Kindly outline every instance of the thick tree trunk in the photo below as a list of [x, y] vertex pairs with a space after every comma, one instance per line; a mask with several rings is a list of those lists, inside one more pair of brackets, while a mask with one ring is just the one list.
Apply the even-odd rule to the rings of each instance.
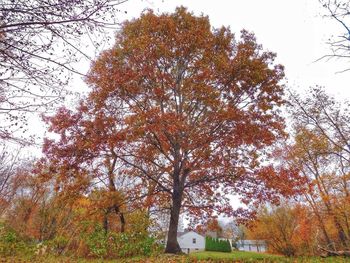
[[182, 252], [177, 240], [177, 232], [179, 220], [180, 211], [181, 207], [181, 200], [182, 200], [180, 191], [174, 191], [174, 193], [172, 199], [172, 204], [170, 220], [169, 228], [168, 233], [167, 242], [165, 250], [166, 253], [178, 254]]
[[125, 231], [125, 220], [124, 215], [125, 214], [121, 213], [120, 213], [119, 217], [120, 215], [121, 228], [121, 232], [124, 233]]

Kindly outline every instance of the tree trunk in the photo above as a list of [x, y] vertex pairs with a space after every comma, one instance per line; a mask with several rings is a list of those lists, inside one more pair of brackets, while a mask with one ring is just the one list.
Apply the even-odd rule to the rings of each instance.
[[[114, 158], [108, 173], [109, 185], [109, 190], [112, 192], [117, 192], [117, 191], [114, 180], [113, 174], [114, 168], [115, 168], [117, 159], [115, 155], [115, 158]], [[125, 227], [126, 223], [124, 215], [120, 210], [120, 206], [117, 204], [115, 204], [113, 208], [112, 206], [112, 210], [114, 208], [115, 213], [118, 217], [119, 215], [120, 225], [120, 232], [123, 233], [125, 232]], [[114, 154], [113, 150], [112, 153], [113, 154]]]
[[319, 248], [319, 249], [326, 252], [325, 254], [321, 255], [321, 257], [339, 256], [346, 257], [350, 257], [350, 251], [344, 251], [342, 250], [338, 251], [334, 251], [330, 250], [320, 247]]
[[306, 195], [305, 195], [306, 199], [310, 205], [312, 209], [318, 220], [319, 224], [321, 228], [321, 230], [326, 241], [327, 245], [332, 245], [333, 249], [335, 249], [334, 243], [331, 240], [326, 229], [324, 221], [319, 211], [315, 201], [311, 194], [310, 196]]
[[178, 254], [182, 252], [177, 240], [177, 233], [179, 218], [181, 206], [181, 203], [182, 197], [180, 192], [174, 189], [174, 192], [172, 198], [172, 206], [171, 211], [170, 222], [168, 232], [167, 242], [165, 250], [165, 254], [166, 253]]
[[108, 212], [109, 214], [108, 210], [104, 215], [103, 222], [103, 226], [106, 236], [108, 233], [108, 227], [109, 229], [108, 222]]
[[114, 208], [116, 215], [119, 216], [120, 224], [120, 232], [123, 233], [125, 232], [125, 225], [126, 223], [124, 215], [120, 210], [118, 205], [115, 205]]
[[316, 211], [314, 210], [315, 213], [320, 225], [322, 233], [323, 233], [324, 237], [326, 240], [327, 245], [331, 245], [332, 244], [333, 249], [335, 249], [334, 244], [331, 240], [326, 229], [324, 222], [321, 216], [318, 211]]
[[347, 238], [343, 228], [338, 220], [338, 219], [335, 214], [334, 217], [334, 221], [336, 228], [338, 232], [338, 238], [343, 247], [347, 248]]

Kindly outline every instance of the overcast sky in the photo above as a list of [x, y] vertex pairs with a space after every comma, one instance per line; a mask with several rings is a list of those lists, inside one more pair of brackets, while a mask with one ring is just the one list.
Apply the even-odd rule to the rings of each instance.
[[234, 33], [239, 34], [241, 29], [246, 29], [255, 33], [259, 43], [266, 49], [277, 53], [277, 62], [285, 65], [288, 86], [295, 89], [304, 90], [311, 86], [318, 85], [324, 86], [330, 93], [342, 98], [350, 98], [350, 90], [347, 85], [350, 79], [350, 72], [336, 73], [348, 67], [345, 61], [315, 61], [330, 52], [329, 48], [325, 43], [332, 34], [337, 35], [342, 31], [341, 26], [334, 21], [323, 17], [325, 11], [317, 0], [229, 0], [217, 0], [213, 1], [207, 0], [162, 0], [131, 0], [121, 7], [128, 13], [121, 16], [121, 20], [136, 17], [146, 8], [150, 8], [158, 12], [173, 12], [176, 7], [182, 5], [186, 7], [197, 15], [204, 14], [209, 16], [211, 23], [214, 27], [229, 26]]
[[[302, 92], [315, 85], [323, 86], [330, 94], [342, 99], [350, 99], [350, 90], [348, 86], [350, 78], [350, 72], [338, 73], [348, 67], [348, 61], [332, 59], [319, 59], [325, 55], [330, 54], [330, 49], [326, 42], [333, 35], [341, 35], [343, 28], [337, 22], [324, 16], [326, 11], [317, 0], [218, 0], [212, 1], [206, 0], [130, 0], [120, 6], [121, 11], [119, 15], [120, 22], [128, 19], [137, 18], [145, 9], [153, 9], [156, 13], [173, 12], [177, 6], [184, 6], [197, 15], [208, 15], [213, 27], [229, 26], [232, 32], [239, 36], [241, 30], [245, 29], [255, 33], [259, 44], [263, 45], [264, 49], [277, 53], [276, 62], [285, 66], [287, 87]], [[80, 91], [89, 91], [79, 75], [71, 84], [70, 90]], [[89, 70], [89, 63], [85, 61], [78, 68], [83, 72]], [[91, 50], [92, 58], [97, 50]]]

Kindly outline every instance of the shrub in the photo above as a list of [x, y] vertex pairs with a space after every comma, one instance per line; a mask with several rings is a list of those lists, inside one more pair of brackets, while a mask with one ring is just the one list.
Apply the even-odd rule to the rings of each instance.
[[220, 240], [216, 238], [206, 237], [205, 248], [206, 251], [212, 251], [227, 252], [231, 252], [231, 246], [229, 241], [227, 240]]
[[101, 224], [95, 224], [85, 221], [87, 222], [83, 222], [84, 226], [84, 229], [82, 233], [80, 238], [83, 243], [87, 246], [89, 255], [86, 256], [98, 257], [102, 258], [107, 256], [107, 243], [108, 239], [103, 228]]
[[109, 252], [110, 256], [123, 258], [127, 257], [138, 256], [150, 256], [156, 254], [160, 252], [160, 247], [155, 241], [155, 239], [144, 234], [140, 233], [111, 233], [107, 236], [109, 236], [109, 243], [108, 241], [109, 248]]
[[12, 229], [7, 226], [1, 223], [0, 228], [0, 255], [3, 256], [13, 256], [21, 254], [26, 254], [31, 253], [35, 250], [34, 249], [33, 245], [22, 238]]
[[68, 245], [69, 241], [68, 238], [65, 237], [61, 235], [58, 235], [54, 237], [55, 238], [47, 242], [47, 246], [49, 247], [50, 251], [54, 253], [55, 254], [61, 255], [64, 251]]
[[81, 248], [77, 250], [84, 252], [79, 256], [88, 256], [102, 258], [123, 258], [137, 256], [150, 256], [159, 253], [161, 250], [160, 246], [156, 243], [154, 237], [149, 237], [147, 232], [131, 232], [119, 233], [111, 231], [106, 233], [101, 224], [98, 224], [90, 222], [84, 222], [85, 226], [82, 230], [78, 243]]

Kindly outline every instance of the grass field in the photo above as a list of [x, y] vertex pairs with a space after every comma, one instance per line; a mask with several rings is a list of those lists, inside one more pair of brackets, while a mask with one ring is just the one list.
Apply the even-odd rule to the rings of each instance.
[[333, 257], [331, 258], [309, 257], [305, 257], [291, 258], [275, 255], [264, 253], [256, 253], [252, 252], [236, 251], [230, 253], [218, 252], [214, 252], [205, 251], [201, 252], [195, 252], [189, 255], [191, 257], [200, 260], [206, 260], [210, 262], [271, 262], [300, 263], [309, 262], [314, 263], [318, 263], [322, 262], [329, 263], [335, 263], [350, 262], [350, 259], [342, 258], [337, 258]]
[[269, 254], [249, 252], [235, 251], [230, 253], [216, 252], [210, 252], [204, 251], [202, 252], [196, 252], [189, 255], [177, 256], [163, 254], [155, 257], [146, 258], [146, 257], [108, 260], [104, 259], [77, 259], [79, 258], [60, 256], [61, 257], [49, 256], [24, 258], [16, 257], [0, 258], [0, 263], [34, 263], [38, 262], [57, 263], [76, 263], [74, 262], [83, 263], [133, 263], [226, 263], [230, 262], [237, 263], [253, 262], [264, 263], [309, 263], [350, 263], [350, 259], [342, 258], [328, 258], [324, 259], [319, 257], [307, 257], [289, 258], [281, 256]]
[[190, 258], [191, 257], [201, 260], [214, 259], [214, 260], [221, 259], [243, 260], [262, 260], [266, 259], [275, 260], [282, 259], [283, 257], [276, 255], [267, 254], [263, 253], [259, 253], [240, 251], [236, 251], [229, 253], [221, 252], [203, 251], [201, 252], [195, 252], [190, 254]]

